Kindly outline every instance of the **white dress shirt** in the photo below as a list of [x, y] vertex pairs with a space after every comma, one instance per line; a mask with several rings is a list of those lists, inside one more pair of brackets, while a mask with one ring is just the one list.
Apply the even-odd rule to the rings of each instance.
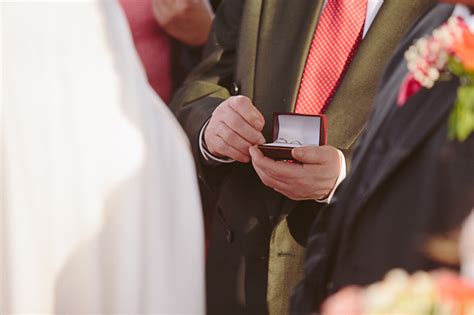
[[[368, 4], [363, 34], [363, 38], [365, 37], [369, 30], [378, 13], [384, 2], [384, 0], [368, 0]], [[206, 146], [204, 142], [204, 132], [209, 122], [208, 120], [201, 130], [199, 138], [199, 144], [201, 153], [205, 160], [209, 161], [213, 161], [221, 163], [232, 163], [236, 162], [232, 159], [226, 158], [220, 158], [210, 153]], [[346, 177], [347, 173], [346, 164], [345, 158], [342, 152], [338, 150], [340, 161], [341, 169], [336, 183], [331, 192], [327, 198], [323, 200], [316, 200], [319, 202], [330, 202], [337, 188], [340, 184]], [[328, 0], [325, 0], [324, 5], [326, 5]]]

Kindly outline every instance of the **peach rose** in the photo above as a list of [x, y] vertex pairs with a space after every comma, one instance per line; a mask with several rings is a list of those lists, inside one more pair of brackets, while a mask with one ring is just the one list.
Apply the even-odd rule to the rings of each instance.
[[465, 31], [463, 36], [463, 40], [459, 42], [454, 45], [453, 50], [455, 54], [460, 60], [468, 71], [474, 71], [474, 34], [469, 31]]
[[471, 314], [472, 308], [474, 305], [474, 284], [471, 283], [463, 279], [452, 273], [444, 272], [436, 275], [436, 280], [437, 290], [443, 304], [451, 310], [450, 314], [460, 315]]

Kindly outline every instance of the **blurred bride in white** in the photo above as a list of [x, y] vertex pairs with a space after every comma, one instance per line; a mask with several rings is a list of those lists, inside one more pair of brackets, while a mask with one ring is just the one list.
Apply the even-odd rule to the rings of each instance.
[[148, 85], [144, 72], [139, 62], [122, 12], [115, 1], [2, 1], [2, 86], [0, 143], [0, 314], [7, 314], [148, 314], [204, 314], [204, 244], [200, 203], [192, 159], [185, 136], [170, 113]]
[[460, 256], [462, 264], [461, 272], [464, 277], [474, 283], [474, 208], [473, 211], [469, 218], [466, 221], [463, 227], [460, 240]]

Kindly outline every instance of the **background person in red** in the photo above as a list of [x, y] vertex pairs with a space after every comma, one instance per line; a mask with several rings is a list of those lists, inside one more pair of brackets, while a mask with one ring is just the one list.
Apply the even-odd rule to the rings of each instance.
[[165, 102], [168, 102], [174, 87], [179, 85], [185, 78], [187, 74], [201, 59], [202, 47], [206, 42], [214, 16], [214, 12], [220, 1], [198, 0], [119, 0], [122, 6], [129, 22], [135, 46], [146, 71], [150, 84]]

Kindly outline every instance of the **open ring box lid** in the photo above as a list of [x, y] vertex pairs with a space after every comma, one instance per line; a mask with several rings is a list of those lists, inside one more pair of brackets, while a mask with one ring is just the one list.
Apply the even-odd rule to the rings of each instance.
[[325, 145], [327, 140], [327, 124], [326, 115], [307, 115], [291, 113], [275, 113], [273, 121], [273, 142], [257, 146], [265, 156], [269, 157], [275, 160], [293, 160], [291, 152], [294, 148], [305, 146], [318, 146]]

